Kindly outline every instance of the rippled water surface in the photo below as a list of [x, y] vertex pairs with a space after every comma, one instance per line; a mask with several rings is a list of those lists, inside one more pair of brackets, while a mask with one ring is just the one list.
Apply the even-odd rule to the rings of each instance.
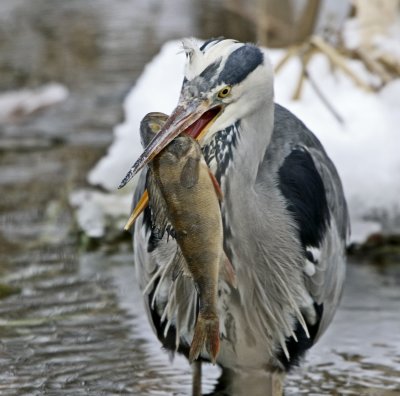
[[[121, 120], [123, 98], [146, 63], [166, 39], [188, 35], [218, 36], [221, 14], [225, 19], [232, 35], [239, 25], [234, 15], [223, 14], [215, 1], [206, 2], [173, 0], [168, 7], [157, 1], [113, 0], [64, 1], [58, 0], [0, 2], [0, 86], [3, 90], [55, 80], [67, 85], [71, 93], [64, 103], [16, 122], [0, 125], [0, 300], [0, 395], [186, 395], [190, 393], [191, 375], [187, 362], [178, 355], [172, 363], [153, 335], [143, 311], [141, 296], [136, 287], [130, 242], [126, 235], [108, 233], [105, 240], [93, 241], [78, 233], [68, 198], [70, 192], [86, 184], [86, 172], [104, 153], [112, 138], [112, 127]], [[333, 324], [320, 342], [308, 356], [304, 365], [287, 378], [286, 395], [400, 395], [400, 262], [395, 260], [384, 265], [371, 265], [367, 261], [350, 263], [343, 301]], [[218, 367], [205, 366], [203, 385], [205, 394], [213, 392], [220, 374]], [[177, 8], [182, 13], [179, 25], [173, 18]], [[248, 39], [248, 31], [243, 31], [237, 38]]]
[[[47, 252], [48, 256], [22, 255], [15, 259], [16, 270], [2, 276], [1, 282], [13, 286], [16, 293], [0, 300], [0, 394], [121, 394], [150, 395], [189, 394], [191, 377], [189, 365], [179, 356], [172, 364], [151, 332], [141, 304], [141, 297], [136, 288], [134, 269], [129, 252], [107, 255], [103, 253], [81, 254], [73, 258], [62, 257], [56, 252]], [[363, 263], [352, 263], [349, 267], [347, 282], [342, 304], [332, 326], [322, 340], [308, 356], [305, 365], [290, 375], [287, 381], [286, 395], [306, 394], [325, 395], [338, 394], [360, 395], [400, 395], [400, 320], [398, 312], [400, 297], [400, 267], [395, 265], [383, 269]], [[204, 392], [212, 392], [220, 371], [209, 365], [205, 368]]]

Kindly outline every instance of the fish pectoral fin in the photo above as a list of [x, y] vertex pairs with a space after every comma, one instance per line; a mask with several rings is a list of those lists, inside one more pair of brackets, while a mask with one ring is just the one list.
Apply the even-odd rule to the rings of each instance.
[[227, 256], [225, 252], [222, 259], [221, 273], [221, 277], [231, 286], [235, 289], [237, 289], [237, 282], [236, 273], [234, 268], [231, 262]]
[[180, 177], [180, 181], [182, 186], [189, 189], [193, 187], [198, 183], [200, 170], [200, 158], [197, 158], [189, 157], [186, 162], [182, 169]]
[[208, 167], [208, 172], [214, 187], [216, 193], [219, 200], [220, 201], [224, 200], [223, 199], [223, 193], [219, 183], [218, 182], [211, 170]]

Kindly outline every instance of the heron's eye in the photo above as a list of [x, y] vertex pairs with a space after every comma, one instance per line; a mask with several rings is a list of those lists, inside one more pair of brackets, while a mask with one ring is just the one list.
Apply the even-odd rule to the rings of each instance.
[[225, 87], [221, 89], [218, 93], [218, 97], [220, 98], [224, 98], [228, 96], [231, 91], [231, 86], [225, 86]]

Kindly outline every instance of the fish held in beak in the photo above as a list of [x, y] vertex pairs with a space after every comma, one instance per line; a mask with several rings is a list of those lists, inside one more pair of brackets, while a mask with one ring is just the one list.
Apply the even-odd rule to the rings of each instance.
[[138, 159], [130, 169], [118, 187], [119, 190], [126, 185], [133, 177], [137, 173], [174, 139], [174, 138], [184, 132], [190, 136], [197, 140], [201, 140], [207, 131], [209, 127], [222, 111], [222, 107], [218, 106], [210, 108], [205, 101], [192, 101], [188, 106], [178, 105], [159, 132], [152, 139]]
[[[174, 282], [179, 273], [190, 276], [197, 291], [199, 311], [196, 320], [188, 359], [191, 363], [201, 355], [203, 348], [207, 350], [211, 362], [215, 364], [219, 353], [220, 345], [218, 309], [218, 284], [220, 275], [232, 288], [237, 288], [235, 271], [223, 250], [223, 228], [219, 202], [222, 198], [222, 192], [218, 182], [206, 164], [199, 145], [193, 138], [184, 133], [172, 141], [149, 165], [146, 183], [146, 189], [126, 226], [129, 227], [146, 205], [150, 202], [151, 212], [152, 232], [162, 236], [172, 228], [174, 232], [173, 236], [178, 244], [177, 252], [173, 260], [165, 267], [164, 274], [170, 273]], [[166, 118], [160, 113], [150, 113], [141, 121], [141, 137], [144, 144], [155, 136]], [[160, 287], [157, 286], [153, 295], [153, 305]], [[154, 281], [154, 276], [150, 281], [145, 290], [149, 290]]]
[[[140, 132], [142, 145], [146, 147], [150, 145], [152, 141], [156, 139], [158, 133], [161, 133], [165, 126], [165, 123], [172, 118], [163, 113], [155, 112], [151, 112], [144, 117], [141, 122]], [[215, 107], [209, 110], [208, 110], [196, 121], [187, 128], [186, 128], [184, 132], [197, 140], [201, 140], [208, 130], [209, 127], [222, 111], [221, 107]], [[141, 198], [132, 213], [124, 228], [128, 232], [138, 217], [148, 205], [149, 200], [147, 190], [145, 190]], [[215, 190], [220, 201], [224, 198], [218, 182], [210, 170], [208, 171], [215, 188]], [[127, 178], [129, 174], [125, 177]]]

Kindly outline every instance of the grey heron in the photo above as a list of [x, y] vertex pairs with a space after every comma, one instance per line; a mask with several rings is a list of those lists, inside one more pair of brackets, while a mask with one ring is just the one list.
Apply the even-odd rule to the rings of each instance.
[[[301, 360], [305, 353], [326, 330], [338, 306], [345, 276], [345, 246], [349, 231], [348, 211], [340, 179], [335, 168], [318, 139], [295, 115], [274, 102], [273, 73], [266, 52], [255, 45], [228, 39], [212, 39], [199, 46], [192, 40], [185, 40], [183, 46], [187, 58], [179, 103], [167, 121], [122, 182], [121, 187], [176, 136], [184, 131], [199, 139], [205, 159], [220, 184], [224, 198], [221, 203], [225, 251], [236, 273], [237, 289], [220, 280], [218, 301], [221, 347], [217, 362], [222, 368], [234, 374], [234, 378], [266, 377], [270, 383], [278, 382], [273, 391], [278, 394], [284, 375]], [[165, 271], [175, 254], [176, 242], [166, 235], [159, 237], [152, 233], [150, 208], [146, 208], [135, 224], [133, 234], [135, 263], [139, 285], [143, 291], [147, 313], [154, 331], [165, 348], [188, 355], [196, 319], [197, 297], [192, 280], [184, 276], [173, 279]], [[146, 171], [142, 170], [134, 196], [135, 206], [145, 188]], [[200, 357], [207, 361], [209, 357], [204, 349]]]

